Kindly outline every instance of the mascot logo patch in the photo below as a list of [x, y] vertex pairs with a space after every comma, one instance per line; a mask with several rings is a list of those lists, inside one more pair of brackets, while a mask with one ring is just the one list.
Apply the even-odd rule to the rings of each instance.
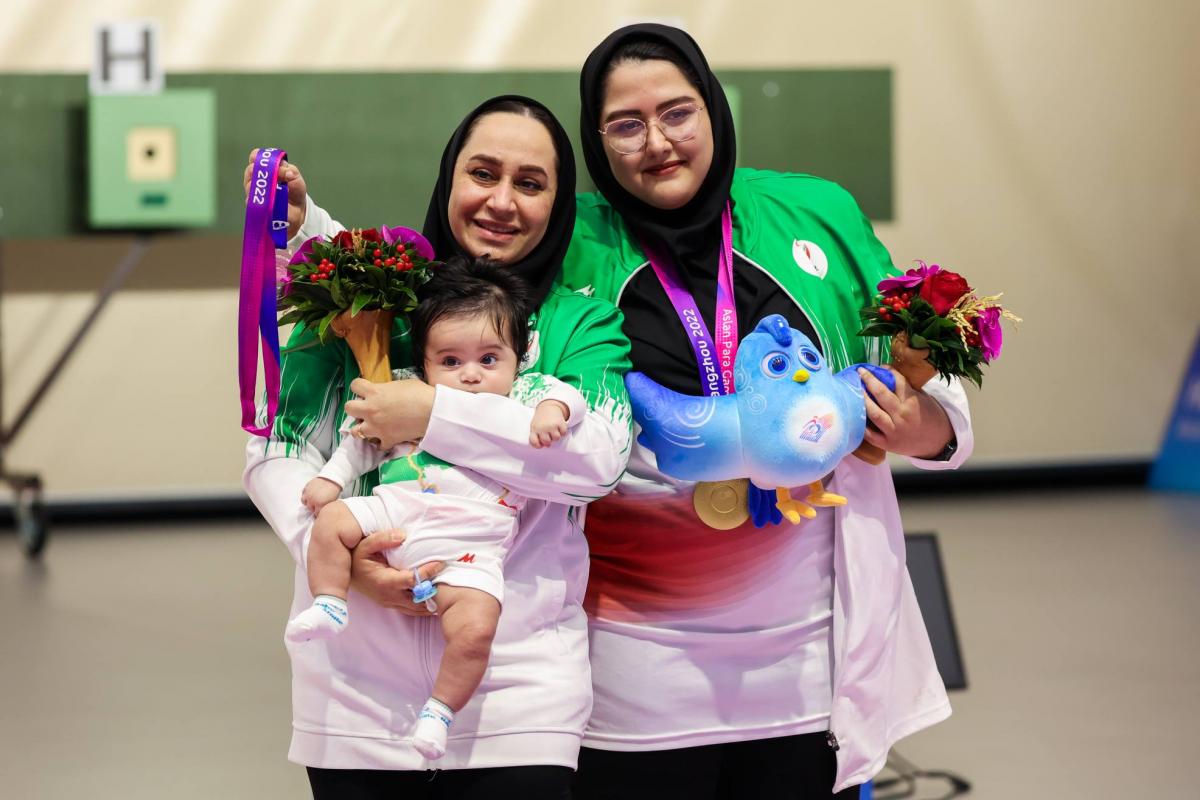
[[835, 417], [831, 414], [826, 414], [818, 417], [814, 417], [805, 424], [800, 433], [800, 438], [803, 440], [816, 443], [833, 427]]
[[797, 265], [806, 272], [820, 279], [824, 279], [828, 270], [828, 263], [826, 255], [819, 246], [812, 242], [796, 239], [793, 243], [793, 257]]

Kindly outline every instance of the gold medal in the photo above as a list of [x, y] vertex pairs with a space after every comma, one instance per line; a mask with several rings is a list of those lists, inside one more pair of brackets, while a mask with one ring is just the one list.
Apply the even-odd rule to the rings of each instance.
[[749, 519], [748, 498], [748, 481], [744, 479], [733, 479], [715, 482], [698, 482], [695, 486], [693, 500], [694, 507], [698, 517], [708, 526], [718, 530], [729, 530], [739, 526]]

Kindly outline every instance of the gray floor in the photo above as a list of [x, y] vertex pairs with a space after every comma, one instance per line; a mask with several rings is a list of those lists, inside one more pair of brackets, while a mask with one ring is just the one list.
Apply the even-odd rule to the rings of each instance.
[[[924, 768], [953, 770], [974, 782], [973, 798], [1084, 798], [1199, 797], [1200, 687], [1200, 499], [1124, 490], [921, 500], [905, 503], [906, 529], [938, 531], [971, 687], [953, 695], [956, 713], [949, 721], [903, 742], [898, 750]], [[61, 798], [294, 798], [307, 796], [302, 770], [284, 760], [289, 731], [287, 662], [280, 640], [292, 575], [290, 560], [263, 524], [239, 523], [55, 530], [43, 564], [26, 563], [11, 535], [0, 539], [0, 797], [57, 800]], [[917, 797], [938, 797], [946, 787], [931, 780], [920, 784]]]

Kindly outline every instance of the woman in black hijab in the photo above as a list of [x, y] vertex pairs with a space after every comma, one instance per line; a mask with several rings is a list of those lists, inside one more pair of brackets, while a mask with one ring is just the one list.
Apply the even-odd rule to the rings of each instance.
[[[454, 214], [463, 206], [454, 193], [456, 177], [460, 174], [457, 163], [464, 146], [478, 127], [481, 119], [494, 114], [512, 114], [525, 117], [542, 125], [551, 136], [557, 169], [556, 185], [562, 190], [555, 192], [547, 223], [539, 241], [523, 251], [508, 266], [528, 283], [531, 289], [535, 307], [541, 305], [559, 272], [574, 229], [576, 171], [571, 143], [565, 131], [547, 108], [530, 98], [514, 95], [494, 97], [483, 103], [466, 116], [449, 140], [442, 156], [439, 172], [423, 228], [424, 235], [429, 239], [440, 260], [455, 255], [470, 257], [484, 255], [502, 260], [503, 253], [494, 249], [495, 243], [476, 238], [464, 216]], [[506, 132], [496, 134], [502, 138]]]
[[[889, 471], [848, 457], [828, 479], [831, 490], [850, 497], [851, 514], [820, 507], [813, 519], [783, 522], [771, 492], [738, 482], [699, 485], [672, 479], [657, 470], [654, 454], [637, 444], [625, 478], [613, 493], [589, 507], [585, 530], [593, 556], [587, 596], [595, 700], [574, 789], [576, 799], [857, 797], [857, 786], [880, 769], [891, 741], [941, 718], [949, 712], [903, 563], [903, 538]], [[891, 260], [850, 196], [832, 183], [808, 176], [738, 169], [732, 115], [723, 90], [694, 40], [681, 30], [645, 23], [619, 29], [592, 51], [581, 73], [581, 135], [586, 164], [601, 196], [580, 198], [575, 239], [564, 266], [564, 283], [614, 301], [624, 313], [633, 368], [676, 392], [693, 395], [731, 392], [735, 343], [767, 315], [780, 314], [815, 343], [835, 370], [872, 359], [858, 331], [858, 309], [870, 302], [876, 282], [892, 270]], [[868, 377], [870, 441], [928, 467], [957, 433], [960, 462], [970, 447], [962, 388], [944, 384], [916, 393], [898, 375], [895, 393]], [[758, 365], [739, 366], [738, 391], [754, 391]], [[701, 330], [719, 358], [695, 343]]]
[[[357, 429], [385, 444], [421, 440], [413, 457], [384, 465], [383, 474], [394, 480], [422, 479], [453, 465], [469, 468], [528, 498], [518, 517], [519, 528], [504, 564], [505, 600], [487, 672], [477, 693], [456, 716], [444, 758], [424, 760], [409, 743], [417, 713], [429, 695], [443, 640], [436, 621], [410, 599], [414, 574], [387, 567], [380, 554], [401, 542], [404, 535], [371, 534], [354, 553], [354, 622], [333, 640], [292, 645], [294, 732], [290, 759], [307, 766], [315, 798], [481, 798], [490, 797], [566, 798], [590, 702], [585, 616], [581, 604], [587, 568], [586, 544], [578, 529], [579, 506], [609, 490], [624, 468], [629, 442], [629, 411], [621, 378], [628, 367], [628, 343], [620, 331], [620, 316], [610, 304], [553, 287], [574, 222], [574, 163], [565, 132], [543, 106], [526, 98], [507, 96], [487, 101], [465, 118], [445, 149], [424, 229], [438, 256], [487, 256], [523, 275], [536, 299], [526, 360], [529, 370], [554, 376], [578, 389], [588, 403], [582, 419], [556, 445], [538, 450], [529, 445], [530, 408], [510, 397], [463, 392], [410, 379], [375, 385], [358, 378], [354, 361], [341, 341], [313, 347], [311, 331], [296, 330], [284, 358], [279, 413], [270, 439], [251, 439], [244, 479], [249, 494], [296, 559], [299, 570], [293, 614], [312, 603], [303, 576], [310, 517], [299, 504], [301, 488], [329, 458], [346, 415], [362, 420]], [[286, 168], [293, 215], [303, 222], [291, 245], [341, 228], [310, 200], [297, 167]], [[405, 367], [411, 358], [404, 324], [398, 323], [392, 342], [392, 366]], [[435, 477], [420, 484], [437, 490]], [[438, 570], [426, 565], [422, 578]]]

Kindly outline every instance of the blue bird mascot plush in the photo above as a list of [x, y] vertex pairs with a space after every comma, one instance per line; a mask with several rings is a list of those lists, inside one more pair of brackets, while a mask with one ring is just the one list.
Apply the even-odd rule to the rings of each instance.
[[[862, 443], [866, 421], [864, 388], [856, 369], [866, 367], [894, 391], [894, 379], [888, 370], [860, 363], [833, 374], [814, 345], [803, 333], [789, 327], [784, 317], [770, 314], [741, 341], [734, 366], [734, 394], [714, 397], [686, 396], [664, 388], [639, 371], [625, 376], [635, 419], [642, 429], [637, 440], [655, 454], [659, 471], [681, 480], [727, 483], [747, 478], [758, 487], [775, 487], [777, 507], [793, 524], [817, 514], [813, 507], [844, 505], [845, 497], [825, 491], [821, 479]], [[803, 502], [793, 499], [788, 487], [809, 486], [809, 495]]]

